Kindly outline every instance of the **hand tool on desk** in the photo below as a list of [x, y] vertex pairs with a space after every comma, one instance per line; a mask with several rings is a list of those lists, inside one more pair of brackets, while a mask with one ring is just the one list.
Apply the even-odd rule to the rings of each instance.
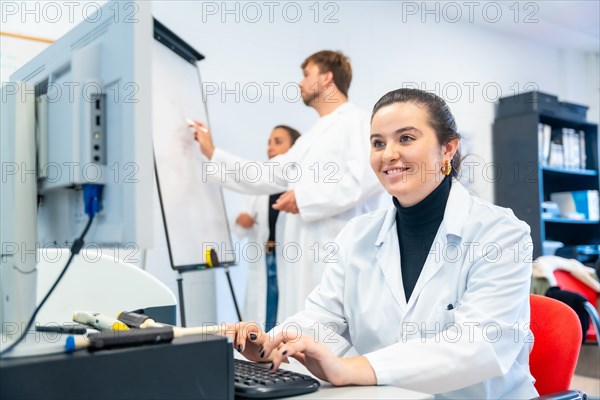
[[108, 330], [128, 330], [129, 328], [127, 325], [118, 320], [104, 315], [96, 312], [82, 311], [76, 311], [73, 315], [73, 321], [77, 322], [82, 324], [89, 325], [101, 331]]
[[120, 347], [128, 347], [146, 344], [153, 344], [170, 342], [175, 338], [193, 335], [204, 334], [216, 334], [219, 329], [218, 325], [190, 328], [184, 328], [168, 326], [156, 326], [138, 329], [118, 330], [105, 330], [95, 334], [90, 334], [86, 337], [82, 337], [68, 336], [65, 347], [67, 351], [72, 351], [86, 347], [90, 351]]
[[199, 334], [216, 334], [220, 331], [221, 326], [215, 324], [198, 327], [177, 327], [157, 322], [147, 315], [131, 312], [123, 311], [118, 314], [117, 319], [131, 328], [138, 328], [143, 329], [161, 327], [169, 327], [173, 329], [174, 337], [180, 337]]

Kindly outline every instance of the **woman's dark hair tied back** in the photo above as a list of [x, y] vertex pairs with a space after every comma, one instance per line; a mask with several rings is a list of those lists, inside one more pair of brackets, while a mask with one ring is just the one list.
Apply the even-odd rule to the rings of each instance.
[[297, 130], [289, 126], [285, 125], [278, 125], [273, 128], [275, 129], [282, 129], [286, 131], [290, 137], [292, 146], [301, 135]]
[[[461, 135], [458, 132], [456, 122], [446, 102], [440, 97], [432, 93], [418, 89], [406, 88], [401, 88], [389, 92], [379, 99], [374, 106], [371, 119], [372, 120], [375, 114], [383, 107], [397, 103], [413, 103], [425, 107], [429, 115], [430, 124], [435, 131], [440, 144], [443, 145], [455, 138], [461, 139]], [[458, 150], [451, 161], [452, 169], [452, 176], [457, 177], [460, 169], [461, 157], [460, 150]]]

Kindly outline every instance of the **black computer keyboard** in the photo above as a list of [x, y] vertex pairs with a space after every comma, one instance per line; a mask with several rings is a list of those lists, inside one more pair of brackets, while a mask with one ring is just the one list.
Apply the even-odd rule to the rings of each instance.
[[235, 393], [236, 397], [254, 398], [277, 398], [304, 394], [316, 391], [319, 388], [320, 384], [317, 380], [309, 376], [294, 372], [282, 369], [271, 371], [266, 367], [270, 364], [260, 364], [243, 360], [235, 359]]

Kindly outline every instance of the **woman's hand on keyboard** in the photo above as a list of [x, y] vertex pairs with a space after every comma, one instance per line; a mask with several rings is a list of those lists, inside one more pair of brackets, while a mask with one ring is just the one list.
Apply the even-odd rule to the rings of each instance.
[[262, 362], [271, 361], [271, 359], [266, 357], [261, 357], [261, 353], [263, 353], [263, 345], [268, 342], [268, 335], [260, 327], [258, 323], [254, 322], [240, 322], [233, 324], [226, 324], [226, 331], [220, 330], [220, 334], [231, 338], [234, 348], [242, 354], [246, 358], [251, 361]]
[[329, 382], [336, 386], [351, 385], [377, 385], [376, 376], [368, 360], [363, 356], [348, 358], [338, 357], [324, 345], [310, 337], [287, 332], [276, 335], [272, 340], [268, 340], [263, 347], [264, 356], [263, 361], [272, 360], [271, 369], [278, 368], [281, 363], [291, 357], [299, 361], [316, 377]]

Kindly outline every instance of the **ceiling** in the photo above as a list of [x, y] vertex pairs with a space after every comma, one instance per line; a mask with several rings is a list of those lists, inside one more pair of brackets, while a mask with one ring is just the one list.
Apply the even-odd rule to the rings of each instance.
[[[488, 28], [543, 43], [553, 47], [576, 49], [581, 51], [600, 52], [600, 0], [574, 1], [554, 0], [544, 0], [542, 1], [519, 1], [521, 13], [519, 19], [521, 23], [515, 23], [512, 18], [502, 18], [497, 24], [492, 24], [481, 21], [475, 23]], [[539, 21], [532, 23], [523, 23], [526, 15], [531, 15], [533, 19]]]
[[[554, 47], [594, 52], [600, 52], [600, 0], [580, 0], [576, 1], [562, 0], [540, 0], [536, 1], [522, 0], [509, 0], [501, 3], [505, 14], [497, 23], [490, 23], [478, 18], [473, 22], [482, 27], [518, 37], [536, 41]], [[50, 39], [56, 39], [71, 29], [73, 23], [49, 23], [42, 20], [35, 24], [24, 24], [17, 18], [3, 18], [1, 29], [3, 31], [40, 36]], [[519, 22], [515, 24], [509, 8], [514, 7], [515, 3], [519, 3]], [[522, 22], [528, 14], [539, 22], [531, 23]], [[478, 2], [479, 11], [489, 1]], [[77, 14], [74, 22], [79, 22], [81, 16]], [[95, 3], [101, 5], [106, 1], [99, 1]], [[455, 2], [460, 6], [462, 2]]]

